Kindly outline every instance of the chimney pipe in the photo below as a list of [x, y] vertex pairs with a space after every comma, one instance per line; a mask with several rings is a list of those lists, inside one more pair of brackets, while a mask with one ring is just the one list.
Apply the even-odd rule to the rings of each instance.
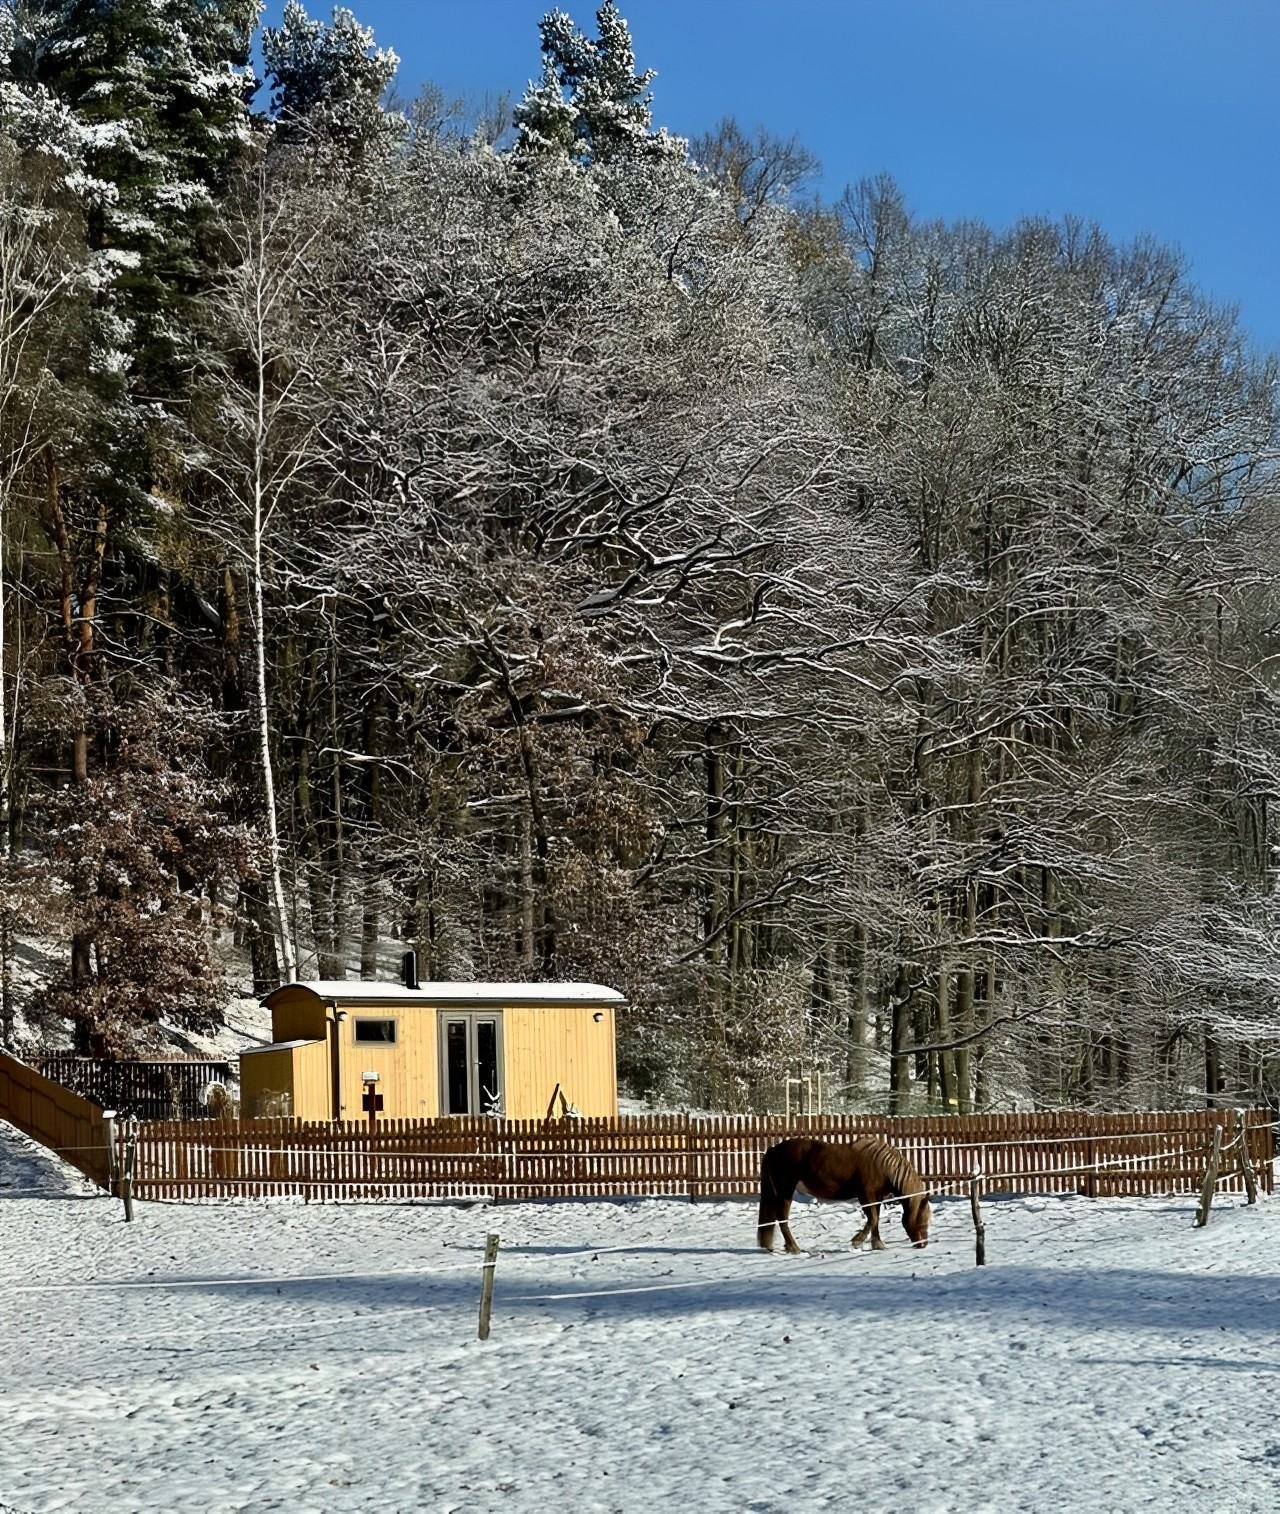
[[407, 989], [419, 989], [416, 951], [411, 949], [403, 953], [402, 966], [402, 973], [404, 985]]

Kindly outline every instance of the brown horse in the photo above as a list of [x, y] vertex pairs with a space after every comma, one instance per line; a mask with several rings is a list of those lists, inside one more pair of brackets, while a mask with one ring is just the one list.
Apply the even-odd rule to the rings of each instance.
[[792, 1198], [798, 1186], [820, 1200], [857, 1200], [867, 1216], [865, 1226], [852, 1238], [852, 1246], [859, 1247], [870, 1233], [873, 1249], [885, 1249], [879, 1233], [879, 1214], [882, 1203], [901, 1197], [903, 1226], [915, 1247], [926, 1246], [931, 1213], [923, 1179], [900, 1150], [875, 1137], [863, 1137], [848, 1145], [831, 1145], [814, 1139], [792, 1139], [775, 1145], [765, 1153], [761, 1168], [758, 1244], [763, 1249], [772, 1251], [775, 1222], [780, 1225], [787, 1253], [800, 1252], [788, 1224]]

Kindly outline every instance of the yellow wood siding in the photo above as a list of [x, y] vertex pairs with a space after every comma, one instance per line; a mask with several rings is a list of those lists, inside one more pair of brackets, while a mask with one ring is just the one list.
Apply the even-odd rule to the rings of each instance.
[[584, 1116], [611, 1116], [617, 1114], [617, 1094], [613, 1008], [606, 1006], [535, 1006], [509, 1006], [502, 1010], [506, 1114], [510, 1118], [539, 1118], [545, 1116], [557, 1082], [567, 1098]]
[[289, 1098], [287, 1113], [297, 1118], [319, 1120], [330, 1119], [332, 1102], [327, 1043], [320, 1039], [297, 1046], [241, 1053], [241, 1113], [250, 1118], [287, 1111], [269, 1106], [268, 1102], [283, 1094]]
[[[343, 1005], [347, 1016], [341, 1025], [340, 1043], [342, 1119], [364, 1119], [362, 1073], [373, 1070], [381, 1074], [377, 1089], [383, 1096], [383, 1118], [430, 1118], [438, 1114], [438, 1063], [436, 1045], [435, 1006], [373, 1003]], [[395, 1044], [355, 1041], [355, 1023], [357, 1019], [395, 1020], [397, 1038]]]
[[296, 1117], [309, 1120], [326, 1120], [332, 1118], [332, 1084], [330, 1066], [329, 1046], [327, 1040], [315, 1040], [293, 1049], [294, 1113]]
[[240, 1060], [240, 1098], [242, 1115], [248, 1118], [257, 1118], [267, 1112], [267, 1101], [286, 1094], [289, 1098], [291, 1112], [294, 1093], [293, 1076], [293, 1061], [290, 1049], [242, 1052]]
[[[556, 1088], [585, 1116], [611, 1116], [617, 1113], [614, 1008], [601, 1004], [490, 1004], [470, 999], [454, 1005], [383, 998], [341, 1002], [335, 1038], [331, 1008], [306, 987], [279, 990], [272, 1003], [273, 1030], [276, 1041], [305, 1040], [306, 1046], [244, 1054], [241, 1065], [242, 1103], [247, 1113], [255, 1113], [256, 1102], [269, 1093], [289, 1094], [292, 1114], [301, 1119], [364, 1119], [362, 1073], [378, 1072], [383, 1118], [431, 1118], [441, 1113], [438, 1021], [441, 1015], [497, 1016], [502, 1024], [504, 1111], [509, 1118], [543, 1118]], [[355, 1041], [355, 1026], [360, 1019], [394, 1020], [397, 1041]], [[333, 1108], [335, 1043], [338, 1057], [339, 1110]]]
[[327, 1010], [324, 1002], [308, 989], [299, 987], [280, 990], [274, 997], [272, 1009], [273, 1040], [279, 1042], [303, 1039], [309, 1040], [325, 1038], [326, 1033], [326, 1020]]

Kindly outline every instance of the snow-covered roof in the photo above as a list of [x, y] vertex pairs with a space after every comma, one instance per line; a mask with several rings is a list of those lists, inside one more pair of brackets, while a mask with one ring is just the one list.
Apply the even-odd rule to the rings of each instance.
[[317, 1039], [308, 1039], [304, 1038], [278, 1042], [260, 1046], [243, 1048], [239, 1054], [242, 1057], [255, 1054], [285, 1050], [289, 1050], [308, 1045], [323, 1044]]
[[512, 983], [474, 982], [422, 982], [417, 989], [408, 989], [400, 982], [347, 980], [314, 980], [286, 984], [265, 997], [264, 1002], [270, 1005], [275, 996], [287, 988], [303, 988], [326, 1000], [362, 1003], [435, 1004], [450, 1003], [531, 1004], [590, 1004], [613, 1005], [625, 1003], [624, 996], [612, 988], [588, 983], [520, 982]]

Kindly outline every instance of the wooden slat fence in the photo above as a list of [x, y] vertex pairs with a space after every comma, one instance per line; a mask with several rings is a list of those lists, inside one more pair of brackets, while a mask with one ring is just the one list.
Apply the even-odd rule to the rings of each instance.
[[[1216, 1123], [1232, 1138], [1234, 1110], [1100, 1115], [1068, 1112], [892, 1118], [870, 1115], [694, 1117], [679, 1114], [541, 1122], [470, 1117], [423, 1121], [386, 1120], [372, 1133], [364, 1122], [311, 1123], [285, 1119], [144, 1123], [138, 1126], [134, 1190], [140, 1198], [182, 1200], [294, 1196], [309, 1201], [494, 1198], [500, 1200], [658, 1196], [721, 1198], [756, 1194], [761, 1156], [775, 1142], [800, 1133], [837, 1141], [878, 1134], [906, 1151], [932, 1189], [963, 1191], [975, 1167], [982, 1168], [986, 1192], [1069, 1193], [1109, 1196], [1188, 1192], [1199, 1186]], [[1261, 1183], [1272, 1192], [1274, 1134], [1268, 1109], [1247, 1113], [1248, 1140]], [[1233, 1174], [1221, 1183], [1225, 1191], [1242, 1191], [1242, 1181]], [[1234, 1157], [1223, 1166], [1234, 1174]]]
[[206, 1090], [215, 1082], [226, 1083], [234, 1078], [232, 1063], [221, 1060], [158, 1060], [108, 1059], [59, 1054], [40, 1059], [38, 1071], [103, 1107], [141, 1119], [176, 1119], [191, 1120], [210, 1117], [205, 1105]]
[[100, 1108], [89, 1100], [6, 1053], [0, 1051], [0, 1119], [8, 1121], [31, 1138], [53, 1150], [103, 1188], [109, 1187], [107, 1135]]

